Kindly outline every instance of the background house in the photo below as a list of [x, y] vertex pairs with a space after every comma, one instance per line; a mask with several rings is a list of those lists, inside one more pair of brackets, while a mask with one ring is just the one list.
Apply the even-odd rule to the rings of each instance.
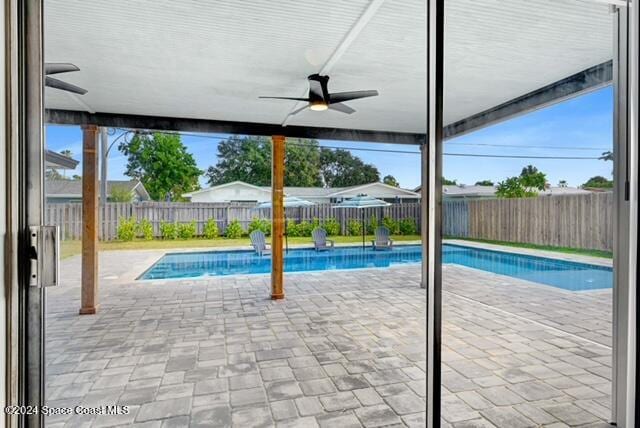
[[[284, 187], [285, 196], [293, 196], [316, 203], [334, 203], [354, 197], [360, 194], [364, 194], [393, 203], [402, 203], [419, 202], [420, 195], [413, 191], [377, 182], [367, 184], [342, 188], [300, 187]], [[271, 200], [271, 188], [267, 186], [256, 186], [240, 181], [236, 181], [181, 195], [193, 202], [245, 202], [254, 203]]]
[[[82, 201], [82, 180], [45, 180], [45, 191], [47, 203], [57, 203], [78, 202]], [[132, 202], [149, 201], [150, 197], [143, 184], [137, 180], [109, 180], [107, 183], [107, 198], [111, 197], [112, 192], [116, 187], [120, 190], [128, 190], [131, 194], [131, 198]]]

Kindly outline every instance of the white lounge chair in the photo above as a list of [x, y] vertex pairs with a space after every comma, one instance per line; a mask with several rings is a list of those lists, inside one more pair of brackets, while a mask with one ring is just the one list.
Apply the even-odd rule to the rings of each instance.
[[334, 247], [334, 241], [327, 239], [327, 232], [322, 228], [315, 228], [312, 232], [312, 236], [314, 244], [315, 251], [328, 250], [332, 250]]
[[256, 252], [261, 256], [265, 254], [269, 254], [270, 252], [269, 246], [266, 242], [265, 234], [260, 230], [254, 230], [250, 235], [251, 244]]
[[384, 249], [391, 249], [393, 245], [393, 241], [390, 237], [390, 232], [388, 228], [383, 226], [381, 226], [375, 229], [375, 238], [372, 242], [373, 250]]

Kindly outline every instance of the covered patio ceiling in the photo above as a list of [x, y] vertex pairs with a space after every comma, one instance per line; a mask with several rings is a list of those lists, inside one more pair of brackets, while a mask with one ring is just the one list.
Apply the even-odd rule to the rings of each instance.
[[[418, 143], [426, 131], [426, 0], [277, 1], [153, 1], [45, 0], [45, 56], [47, 62], [72, 62], [81, 69], [58, 77], [89, 90], [84, 97], [46, 88], [48, 122], [223, 132], [299, 135], [327, 138]], [[607, 2], [595, 0], [523, 0], [501, 1], [446, 0], [444, 121], [450, 137], [610, 83], [613, 23]], [[357, 112], [349, 115], [333, 111], [317, 112], [306, 110], [294, 116], [289, 113], [303, 105], [296, 101], [260, 100], [259, 95], [303, 97], [308, 89], [306, 77], [312, 73], [328, 74], [330, 92], [377, 89], [381, 95], [348, 103]]]

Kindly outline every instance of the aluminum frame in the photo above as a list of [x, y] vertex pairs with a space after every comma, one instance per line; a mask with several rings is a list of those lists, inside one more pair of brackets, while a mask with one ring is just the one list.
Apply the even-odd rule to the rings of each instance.
[[427, 7], [427, 141], [421, 156], [423, 198], [428, 202], [422, 205], [427, 229], [422, 231], [423, 247], [422, 275], [426, 278], [427, 304], [427, 379], [426, 383], [427, 409], [427, 427], [439, 427], [441, 419], [441, 351], [442, 265], [441, 246], [442, 240], [441, 215], [443, 148], [443, 96], [444, 74], [444, 0], [428, 0]]
[[[20, 333], [21, 341], [18, 352], [20, 365], [19, 376], [19, 404], [34, 406], [44, 406], [45, 388], [45, 362], [44, 358], [45, 342], [45, 287], [29, 287], [30, 265], [28, 257], [30, 243], [29, 226], [41, 226], [44, 216], [44, 134], [43, 23], [43, 1], [18, 0], [17, 5], [18, 20], [17, 24], [18, 36], [17, 42], [18, 56], [18, 97], [17, 108], [19, 117], [18, 144], [18, 197], [16, 203], [18, 207], [18, 256]], [[38, 427], [44, 425], [44, 417], [40, 411], [36, 414], [22, 415], [22, 425]]]

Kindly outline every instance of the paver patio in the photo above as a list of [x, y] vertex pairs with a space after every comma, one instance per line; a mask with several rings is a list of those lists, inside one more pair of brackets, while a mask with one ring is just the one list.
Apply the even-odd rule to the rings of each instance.
[[[100, 313], [92, 316], [78, 316], [80, 290], [79, 257], [62, 261], [64, 285], [48, 290], [47, 327], [47, 405], [58, 406], [130, 405], [130, 414], [117, 416], [48, 416], [47, 426], [129, 426], [162, 427], [201, 426], [356, 427], [399, 426], [422, 427], [425, 423], [425, 291], [419, 288], [419, 267], [415, 265], [382, 269], [287, 274], [285, 301], [269, 301], [269, 276], [262, 275], [223, 277], [194, 280], [138, 282], [132, 279], [162, 254], [151, 250], [101, 253]], [[600, 425], [609, 416], [611, 292], [572, 293], [455, 266], [445, 266], [443, 377], [443, 418], [445, 427]]]

